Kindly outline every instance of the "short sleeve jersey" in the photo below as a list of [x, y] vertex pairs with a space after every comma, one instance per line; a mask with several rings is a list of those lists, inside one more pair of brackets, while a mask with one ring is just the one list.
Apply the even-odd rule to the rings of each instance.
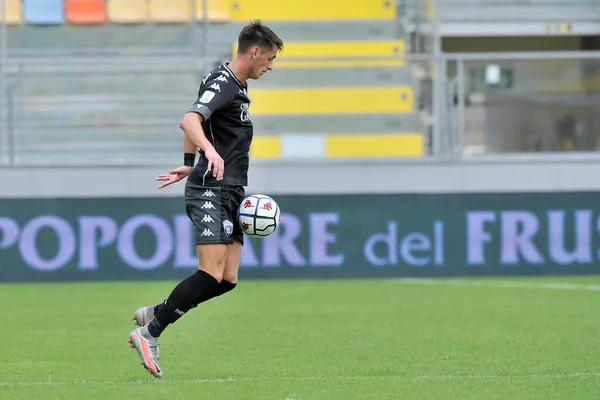
[[253, 134], [253, 127], [249, 113], [250, 101], [247, 94], [247, 85], [240, 82], [229, 68], [227, 64], [223, 64], [205, 76], [199, 88], [197, 100], [189, 111], [201, 114], [204, 118], [202, 125], [205, 134], [218, 153], [224, 161], [224, 176], [222, 181], [217, 181], [212, 172], [207, 170], [208, 162], [202, 151], [200, 153], [200, 158], [188, 179], [203, 186], [218, 186], [222, 185], [247, 186], [247, 175], [249, 163], [249, 152]]

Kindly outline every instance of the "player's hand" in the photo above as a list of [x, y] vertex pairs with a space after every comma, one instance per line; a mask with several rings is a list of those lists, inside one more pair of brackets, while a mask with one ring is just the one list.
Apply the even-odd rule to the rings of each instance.
[[218, 180], [222, 180], [224, 173], [224, 162], [215, 149], [211, 147], [204, 152], [204, 156], [206, 157], [208, 162], [207, 171], [213, 170], [212, 171], [213, 176]]
[[180, 181], [186, 177], [191, 173], [193, 168], [189, 166], [182, 166], [175, 169], [166, 174], [159, 174], [155, 181], [164, 182], [157, 189], [161, 189], [172, 184]]

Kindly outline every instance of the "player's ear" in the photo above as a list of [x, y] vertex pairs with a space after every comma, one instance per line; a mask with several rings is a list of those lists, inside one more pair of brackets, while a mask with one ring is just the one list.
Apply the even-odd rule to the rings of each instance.
[[260, 51], [260, 48], [257, 46], [253, 46], [251, 50], [252, 58], [253, 59], [255, 59], [258, 55]]

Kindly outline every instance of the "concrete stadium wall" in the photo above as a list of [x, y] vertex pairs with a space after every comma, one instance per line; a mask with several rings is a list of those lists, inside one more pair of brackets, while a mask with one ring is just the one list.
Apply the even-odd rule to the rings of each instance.
[[[497, 161], [458, 163], [399, 163], [395, 162], [333, 163], [320, 163], [314, 162], [282, 164], [278, 163], [256, 162], [252, 165], [247, 192], [284, 195], [305, 194], [384, 193], [493, 193], [593, 191], [600, 190], [600, 181], [597, 177], [599, 162], [592, 160], [573, 162], [546, 161], [542, 162], [509, 162], [503, 160]], [[182, 183], [158, 192], [154, 176], [168, 171], [168, 167], [124, 167], [109, 168], [59, 168], [41, 167], [0, 169], [0, 198], [123, 197], [174, 197], [183, 195]]]

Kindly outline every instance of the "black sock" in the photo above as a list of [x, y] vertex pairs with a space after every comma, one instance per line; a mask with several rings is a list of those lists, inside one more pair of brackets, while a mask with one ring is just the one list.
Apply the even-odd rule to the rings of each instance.
[[163, 302], [159, 303], [154, 306], [154, 315], [158, 314], [158, 313], [162, 307], [166, 304], [167, 300], [165, 299]]
[[213, 297], [217, 297], [226, 293], [234, 289], [237, 285], [237, 283], [233, 283], [225, 280], [222, 280], [217, 290], [214, 294]]
[[155, 315], [148, 325], [148, 330], [152, 336], [159, 337], [162, 332], [170, 324], [175, 322], [188, 311], [199, 304], [213, 297], [219, 286], [219, 282], [211, 275], [204, 271], [198, 270], [197, 272], [179, 283], [173, 290], [164, 304]]
[[[222, 295], [234, 289], [237, 285], [237, 283], [233, 283], [225, 280], [222, 280], [217, 290], [214, 294], [213, 297], [217, 297]], [[159, 303], [154, 306], [154, 315], [158, 314], [158, 313], [162, 307], [166, 304], [167, 300], [162, 301], [164, 302]]]

